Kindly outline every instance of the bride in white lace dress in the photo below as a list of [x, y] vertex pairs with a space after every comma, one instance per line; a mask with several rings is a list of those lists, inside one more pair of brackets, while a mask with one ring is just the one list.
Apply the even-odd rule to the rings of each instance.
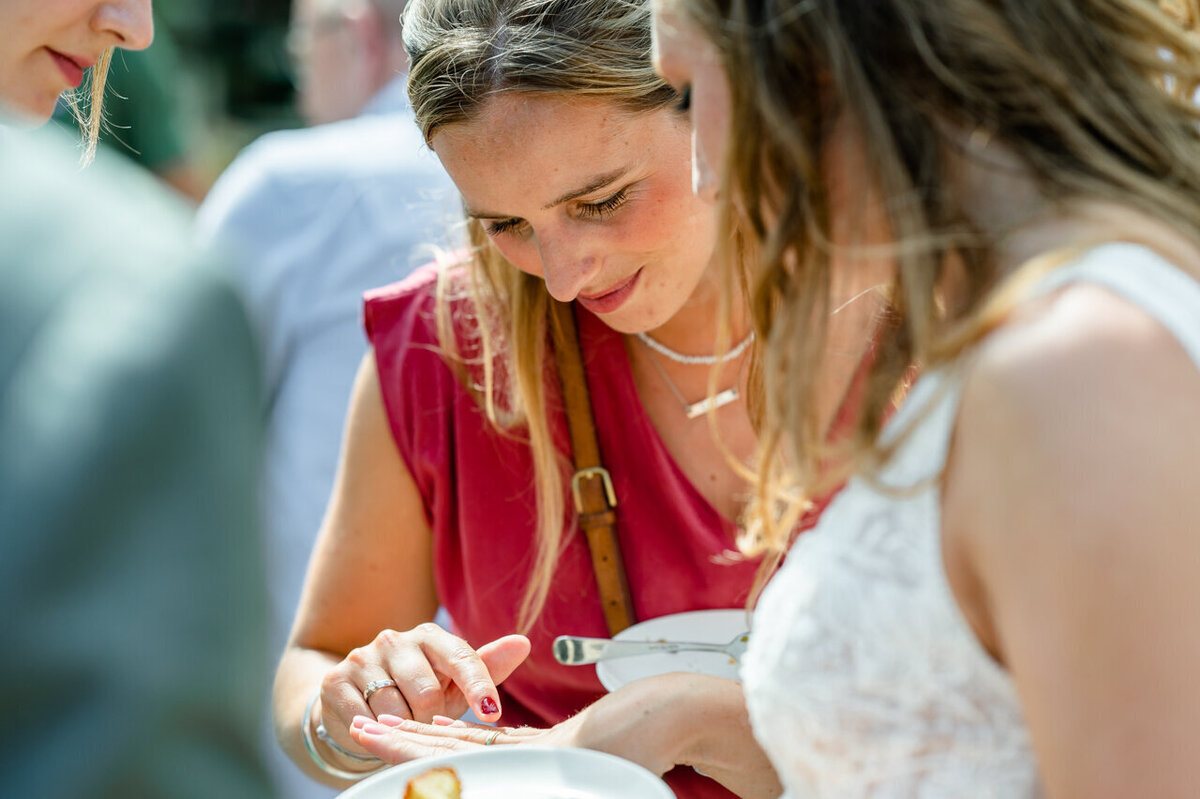
[[[851, 479], [814, 530], [799, 537], [760, 600], [743, 673], [751, 720], [791, 797], [1179, 797], [1200, 795], [1200, 276], [1200, 112], [1192, 100], [1200, 79], [1196, 0], [971, 0], [656, 0], [656, 60], [661, 73], [691, 101], [698, 191], [721, 195], [727, 215], [743, 214], [760, 234], [761, 264], [750, 276], [767, 394], [760, 496], [746, 545], [782, 550], [802, 497], [820, 495], [819, 466], [842, 463]], [[836, 334], [847, 274], [880, 268], [888, 279], [862, 302], [878, 302], [890, 324], [879, 342], [854, 441], [837, 453], [820, 446], [830, 403], [816, 391], [824, 342]]]

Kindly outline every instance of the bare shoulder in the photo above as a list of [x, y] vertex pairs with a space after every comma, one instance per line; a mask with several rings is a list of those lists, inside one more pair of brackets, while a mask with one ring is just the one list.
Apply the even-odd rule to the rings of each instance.
[[1102, 570], [1121, 551], [1145, 552], [1146, 529], [1168, 530], [1182, 518], [1200, 518], [1200, 494], [1191, 487], [1200, 469], [1200, 370], [1173, 334], [1144, 309], [1102, 287], [1081, 282], [1028, 306], [981, 345], [968, 371], [945, 480], [942, 535], [948, 576], [977, 632], [993, 652], [1003, 648], [1000, 613], [1004, 592], [1039, 578], [1063, 591], [1068, 586], [1058, 578], [1069, 572], [1084, 580], [1088, 552], [1100, 559], [1091, 564]]
[[1200, 627], [1190, 622], [1200, 610], [1200, 504], [1200, 371], [1176, 338], [1157, 319], [1121, 297], [1094, 285], [1079, 283], [1031, 306], [983, 343], [967, 376], [945, 477], [941, 536], [947, 577], [963, 611], [983, 644], [1001, 661], [1015, 681], [1048, 795], [1104, 797], [1188, 795], [1200, 779], [1200, 763], [1175, 754], [1200, 747], [1200, 693], [1194, 689], [1194, 664], [1200, 661]]
[[1055, 501], [1060, 504], [1075, 498], [1102, 506], [1122, 500], [1129, 491], [1107, 492], [1118, 484], [1133, 485], [1146, 480], [1171, 481], [1173, 467], [1200, 462], [1200, 371], [1178, 339], [1159, 320], [1135, 304], [1102, 287], [1081, 282], [1031, 305], [982, 344], [969, 370], [959, 411], [951, 465], [953, 473], [984, 473], [996, 486], [1010, 485], [1039, 495], [1038, 485], [1025, 485], [1021, 474], [1045, 470], [1046, 487], [1062, 492]]

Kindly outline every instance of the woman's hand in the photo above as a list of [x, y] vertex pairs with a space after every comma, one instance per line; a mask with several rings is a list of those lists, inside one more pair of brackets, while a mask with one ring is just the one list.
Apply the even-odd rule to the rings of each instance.
[[385, 629], [368, 645], [355, 649], [327, 672], [321, 684], [320, 717], [331, 738], [352, 751], [359, 749], [349, 733], [351, 721], [356, 717], [373, 719], [379, 716], [430, 722], [436, 717], [460, 717], [469, 707], [481, 720], [496, 721], [502, 713], [496, 688], [527, 658], [531, 647], [527, 638], [519, 635], [506, 636], [474, 650], [466, 642], [430, 622], [403, 633]]
[[434, 755], [473, 750], [489, 745], [533, 745], [590, 748], [615, 754], [637, 763], [661, 776], [676, 765], [670, 756], [661, 751], [653, 753], [630, 738], [636, 736], [644, 745], [644, 731], [628, 727], [625, 722], [597, 737], [593, 733], [596, 714], [604, 715], [596, 704], [579, 714], [547, 730], [529, 727], [498, 727], [472, 723], [436, 715], [430, 725], [390, 715], [381, 715], [374, 721], [364, 716], [358, 716], [353, 720], [350, 731], [353, 739], [366, 750], [392, 764]]
[[[359, 772], [370, 766], [346, 757], [315, 735], [314, 720], [322, 720], [332, 742], [354, 753], [362, 751], [349, 735], [349, 722], [357, 715], [372, 717], [380, 713], [429, 721], [434, 714], [456, 715], [470, 707], [482, 718], [494, 721], [501, 713], [496, 688], [529, 654], [529, 642], [524, 637], [504, 637], [476, 650], [434, 624], [421, 624], [434, 617], [440, 603], [434, 578], [433, 541], [421, 494], [394, 440], [372, 351], [365, 355], [356, 378], [347, 419], [343, 453], [325, 519], [317, 538], [291, 636], [276, 673], [273, 707], [278, 740], [294, 762], [313, 779], [342, 789], [350, 783], [336, 772]], [[372, 691], [369, 702], [363, 697], [372, 682], [394, 680], [397, 686]], [[311, 756], [305, 742], [313, 742], [316, 758]]]
[[426, 756], [478, 749], [485, 745], [536, 745], [582, 747], [610, 753], [639, 764], [660, 776], [678, 765], [692, 765], [743, 797], [777, 797], [782, 790], [771, 766], [753, 738], [746, 717], [740, 684], [730, 680], [693, 674], [673, 673], [635, 681], [605, 696], [570, 719], [548, 729], [497, 727], [465, 723], [441, 715], [427, 724], [388, 714], [355, 717], [349, 733], [359, 746], [393, 765]]

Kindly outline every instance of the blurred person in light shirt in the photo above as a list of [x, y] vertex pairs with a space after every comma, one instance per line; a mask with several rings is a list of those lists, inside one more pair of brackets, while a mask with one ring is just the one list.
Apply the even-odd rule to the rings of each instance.
[[407, 71], [408, 61], [400, 35], [400, 16], [406, 0], [294, 0], [287, 44], [297, 72], [297, 104], [306, 122], [312, 126], [357, 117], [371, 106], [394, 107], [387, 97], [379, 93], [390, 84], [395, 84], [395, 94], [403, 93], [403, 76]]
[[[312, 128], [267, 133], [244, 150], [217, 182], [198, 212], [198, 229], [201, 242], [229, 247], [241, 267], [233, 276], [250, 311], [260, 339], [266, 392], [267, 452], [263, 475], [263, 522], [268, 534], [268, 573], [272, 608], [270, 645], [273, 658], [282, 652], [296, 609], [308, 559], [333, 482], [353, 377], [367, 347], [361, 324], [362, 295], [367, 290], [403, 278], [420, 259], [419, 246], [442, 239], [456, 194], [437, 159], [427, 148], [405, 97], [407, 65], [399, 19], [405, 0], [295, 0], [288, 42], [297, 66], [297, 103]], [[262, 743], [282, 794], [295, 799], [317, 799], [337, 794], [304, 775], [280, 750], [264, 708]]]

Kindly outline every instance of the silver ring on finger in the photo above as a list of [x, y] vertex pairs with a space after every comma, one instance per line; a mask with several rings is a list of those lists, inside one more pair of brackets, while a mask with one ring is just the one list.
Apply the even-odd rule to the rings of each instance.
[[501, 730], [494, 730], [488, 735], [483, 744], [484, 746], [488, 746], [492, 745], [501, 734]]
[[396, 687], [397, 683], [392, 679], [387, 679], [383, 680], [377, 680], [368, 682], [363, 694], [364, 702], [369, 702], [372, 696], [381, 689], [389, 687]]

